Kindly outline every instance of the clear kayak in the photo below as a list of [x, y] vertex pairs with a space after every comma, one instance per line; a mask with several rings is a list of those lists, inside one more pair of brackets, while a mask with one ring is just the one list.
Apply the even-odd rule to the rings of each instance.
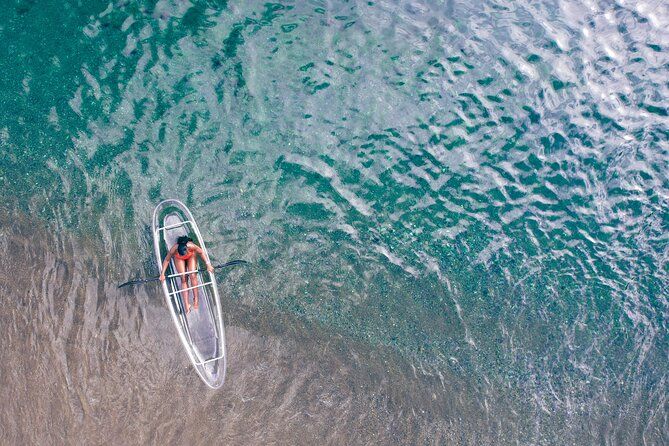
[[[181, 280], [172, 260], [166, 273], [166, 279], [162, 284], [164, 295], [179, 336], [191, 362], [199, 375], [208, 386], [215, 389], [223, 385], [226, 371], [226, 358], [224, 328], [219, 295], [215, 275], [206, 271], [198, 273], [198, 286], [192, 287], [189, 283], [187, 291], [192, 302], [193, 288], [199, 288], [199, 307], [196, 311], [193, 307], [187, 315], [183, 305]], [[159, 203], [154, 212], [152, 224], [155, 254], [159, 270], [167, 253], [180, 236], [187, 235], [207, 253], [206, 246], [192, 214], [184, 204], [174, 198]], [[199, 269], [205, 268], [199, 260]]]

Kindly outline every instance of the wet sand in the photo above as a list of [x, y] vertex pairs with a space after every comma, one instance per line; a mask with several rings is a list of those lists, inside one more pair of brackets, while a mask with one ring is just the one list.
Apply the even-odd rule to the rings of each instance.
[[0, 240], [13, 256], [0, 259], [3, 271], [15, 271], [0, 278], [0, 289], [7, 300], [0, 314], [0, 334], [2, 338], [0, 388], [0, 442], [6, 444], [204, 444], [213, 442], [220, 444], [489, 444], [496, 432], [481, 432], [483, 409], [472, 403], [472, 390], [455, 377], [426, 376], [392, 351], [378, 350], [276, 311], [251, 307], [227, 297], [229, 284], [221, 280], [229, 359], [228, 378], [223, 388], [213, 392], [201, 382], [182, 350], [158, 288], [149, 286], [117, 291], [113, 258], [95, 257], [96, 246], [61, 232], [57, 238], [25, 217], [1, 218]]

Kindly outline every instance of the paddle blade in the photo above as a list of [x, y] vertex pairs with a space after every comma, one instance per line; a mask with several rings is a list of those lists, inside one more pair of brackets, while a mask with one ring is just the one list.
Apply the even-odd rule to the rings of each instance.
[[215, 269], [217, 269], [232, 266], [240, 264], [248, 264], [248, 262], [243, 260], [235, 260], [227, 262], [224, 264], [214, 266]]
[[138, 279], [130, 281], [124, 283], [119, 285], [118, 288], [121, 288], [126, 286], [150, 282], [159, 280], [159, 277], [153, 277], [155, 278], [142, 279]]

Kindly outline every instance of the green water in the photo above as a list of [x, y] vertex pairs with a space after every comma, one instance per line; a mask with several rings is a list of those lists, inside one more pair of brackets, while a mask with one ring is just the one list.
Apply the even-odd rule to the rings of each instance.
[[[9, 2], [0, 13], [0, 101], [0, 193], [7, 213], [30, 214], [47, 227], [99, 241], [119, 277], [153, 273], [147, 228], [154, 205], [164, 198], [181, 198], [195, 213], [215, 259], [246, 258], [256, 267], [235, 273], [235, 301], [267, 311], [287, 312], [374, 347], [391, 348], [425, 374], [458, 376], [471, 384], [502, 444], [509, 428], [523, 444], [597, 443], [660, 444], [666, 440], [668, 279], [669, 161], [667, 118], [668, 7], [601, 2], [487, 2], [474, 6], [453, 2], [302, 2], [234, 4], [222, 1], [98, 2], [21, 2]], [[518, 426], [494, 427], [509, 414], [518, 414]]]

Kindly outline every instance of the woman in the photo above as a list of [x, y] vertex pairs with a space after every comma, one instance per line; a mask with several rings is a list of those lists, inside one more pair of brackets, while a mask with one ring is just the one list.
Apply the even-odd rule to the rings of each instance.
[[189, 276], [190, 280], [190, 287], [194, 287], [193, 292], [194, 297], [193, 302], [193, 306], [197, 311], [198, 307], [198, 294], [199, 288], [195, 287], [198, 285], [197, 274], [197, 255], [199, 254], [206, 264], [208, 272], [213, 273], [214, 269], [209, 260], [206, 253], [198, 246], [192, 242], [192, 239], [186, 236], [182, 236], [177, 239], [177, 243], [170, 249], [163, 263], [162, 270], [160, 277], [161, 282], [165, 280], [165, 273], [168, 267], [170, 261], [173, 257], [177, 273], [181, 275], [182, 296], [187, 315], [191, 307], [189, 301], [187, 288], [189, 288], [185, 273], [186, 271], [190, 272]]

